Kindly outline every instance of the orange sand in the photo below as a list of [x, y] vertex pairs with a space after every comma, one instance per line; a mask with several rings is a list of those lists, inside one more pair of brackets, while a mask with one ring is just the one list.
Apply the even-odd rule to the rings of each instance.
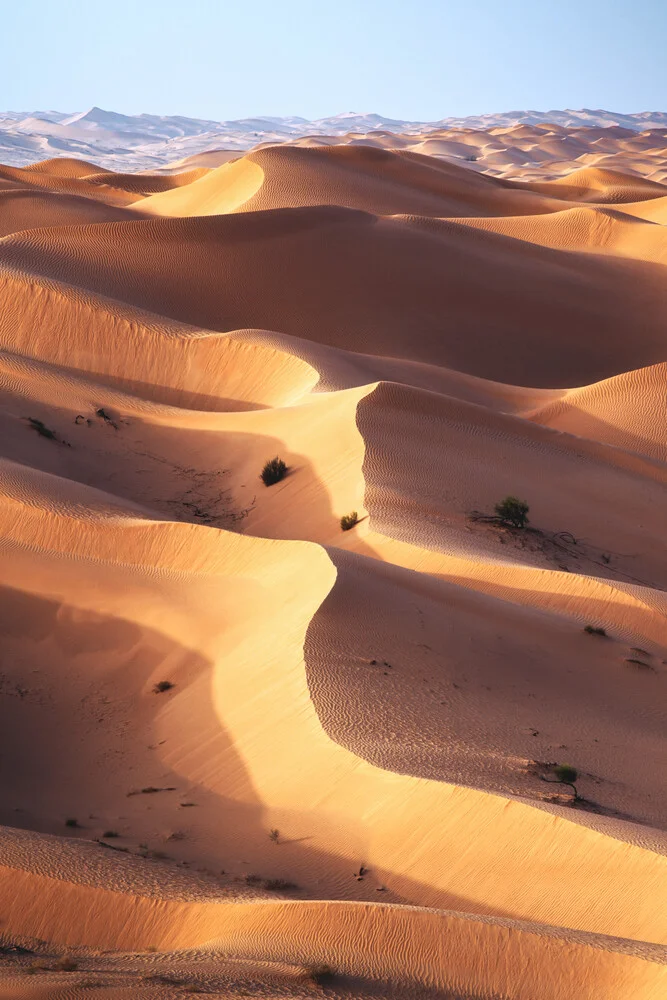
[[[124, 176], [67, 158], [0, 172], [0, 543], [2, 554], [0, 717], [4, 740], [0, 841], [0, 997], [172, 997], [201, 988], [210, 995], [502, 997], [524, 1000], [659, 1000], [667, 994], [666, 686], [667, 682], [667, 422], [665, 165], [654, 139], [544, 128], [292, 144], [258, 149], [236, 160], [204, 155], [176, 170]], [[530, 503], [530, 531], [512, 531], [469, 517], [513, 493]], [[76, 955], [76, 971], [34, 970], [13, 944], [28, 946], [49, 969], [63, 953]], [[557, 761], [578, 768], [578, 805], [567, 786], [546, 784]], [[286, 479], [267, 490], [258, 471], [276, 454], [290, 467]], [[552, 168], [520, 168], [523, 146]], [[361, 521], [342, 533], [339, 518], [353, 510]], [[322, 980], [308, 971], [324, 963], [334, 973]]]

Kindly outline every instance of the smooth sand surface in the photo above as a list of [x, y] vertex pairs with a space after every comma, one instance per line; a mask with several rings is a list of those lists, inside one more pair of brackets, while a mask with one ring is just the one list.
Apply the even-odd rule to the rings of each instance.
[[[159, 174], [117, 174], [67, 158], [0, 172], [0, 461], [1, 634], [0, 997], [314, 996], [542, 1000], [661, 1000], [667, 994], [667, 772], [665, 688], [667, 684], [667, 433], [665, 189], [657, 147], [623, 130], [524, 127], [475, 133], [300, 142], [258, 149], [229, 163], [212, 155]], [[483, 519], [509, 493], [530, 504], [528, 529], [513, 529]], [[258, 473], [274, 455], [287, 462], [288, 476], [266, 489]], [[558, 762], [577, 768], [577, 795], [554, 777]], [[354, 510], [360, 521], [344, 533], [339, 519]], [[482, 172], [493, 155], [503, 175]]]

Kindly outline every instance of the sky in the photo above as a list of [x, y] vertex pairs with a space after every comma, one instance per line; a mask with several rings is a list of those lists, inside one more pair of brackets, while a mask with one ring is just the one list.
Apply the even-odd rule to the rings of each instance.
[[125, 113], [177, 114], [219, 120], [261, 115], [299, 115], [310, 120], [346, 111], [375, 112], [391, 118], [424, 121], [502, 111], [601, 108], [622, 112], [667, 110], [667, 4], [662, 0], [426, 0], [339, 0], [325, 5], [314, 0], [119, 0], [107, 5], [83, 0], [23, 0], [4, 5], [0, 22], [4, 44], [0, 66], [0, 109], [79, 111], [94, 106]]

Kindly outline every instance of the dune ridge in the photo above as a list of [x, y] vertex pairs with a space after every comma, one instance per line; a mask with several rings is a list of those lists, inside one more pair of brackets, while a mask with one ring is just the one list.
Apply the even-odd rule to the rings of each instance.
[[[255, 975], [295, 996], [320, 988], [306, 970], [330, 966], [327, 990], [353, 995], [544, 998], [662, 998], [666, 981], [667, 832], [664, 686], [667, 680], [665, 305], [664, 185], [638, 168], [633, 135], [567, 136], [569, 156], [600, 140], [629, 163], [514, 176], [487, 176], [476, 159], [453, 163], [428, 155], [438, 136], [400, 147], [399, 138], [261, 147], [230, 163], [157, 176], [117, 174], [71, 159], [0, 170], [0, 547], [4, 568], [0, 620], [6, 654], [0, 681], [0, 719], [13, 766], [4, 768], [0, 837], [2, 940], [75, 953], [81, 966], [62, 988], [85, 997], [89, 979], [112, 996], [168, 997], [174, 969], [192, 984], [217, 962], [236, 996]], [[523, 532], [478, 519], [509, 493], [527, 499], [531, 523]], [[48, 996], [19, 954], [0, 969], [6, 996]], [[258, 472], [276, 454], [289, 466], [286, 479], [266, 490]], [[552, 777], [558, 761], [576, 766], [578, 800]], [[539, 140], [535, 126], [517, 126], [494, 137], [517, 144]], [[110, 949], [109, 965], [88, 971], [92, 950]], [[158, 948], [152, 979], [145, 958], [121, 955]], [[489, 134], [466, 133], [457, 142], [484, 143]], [[342, 532], [340, 518], [354, 511], [359, 523]]]

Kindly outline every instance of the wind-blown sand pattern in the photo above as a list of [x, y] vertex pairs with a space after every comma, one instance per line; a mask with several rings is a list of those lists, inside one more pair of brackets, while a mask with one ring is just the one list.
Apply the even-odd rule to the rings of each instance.
[[[156, 175], [118, 174], [67, 158], [0, 170], [0, 543], [2, 550], [0, 721], [4, 735], [0, 843], [0, 998], [237, 996], [444, 997], [454, 1000], [661, 1000], [667, 993], [667, 707], [667, 334], [665, 148], [648, 163], [629, 140], [611, 165], [490, 176], [480, 163], [439, 160], [431, 133], [408, 149], [342, 137], [256, 149], [234, 160]], [[530, 503], [530, 530], [505, 528], [478, 517], [510, 493]], [[287, 478], [267, 489], [258, 473], [274, 454], [288, 463]], [[553, 778], [558, 762], [576, 767], [578, 796]], [[619, 140], [619, 129], [597, 129], [600, 148]], [[339, 519], [354, 510], [360, 521], [343, 533]]]

